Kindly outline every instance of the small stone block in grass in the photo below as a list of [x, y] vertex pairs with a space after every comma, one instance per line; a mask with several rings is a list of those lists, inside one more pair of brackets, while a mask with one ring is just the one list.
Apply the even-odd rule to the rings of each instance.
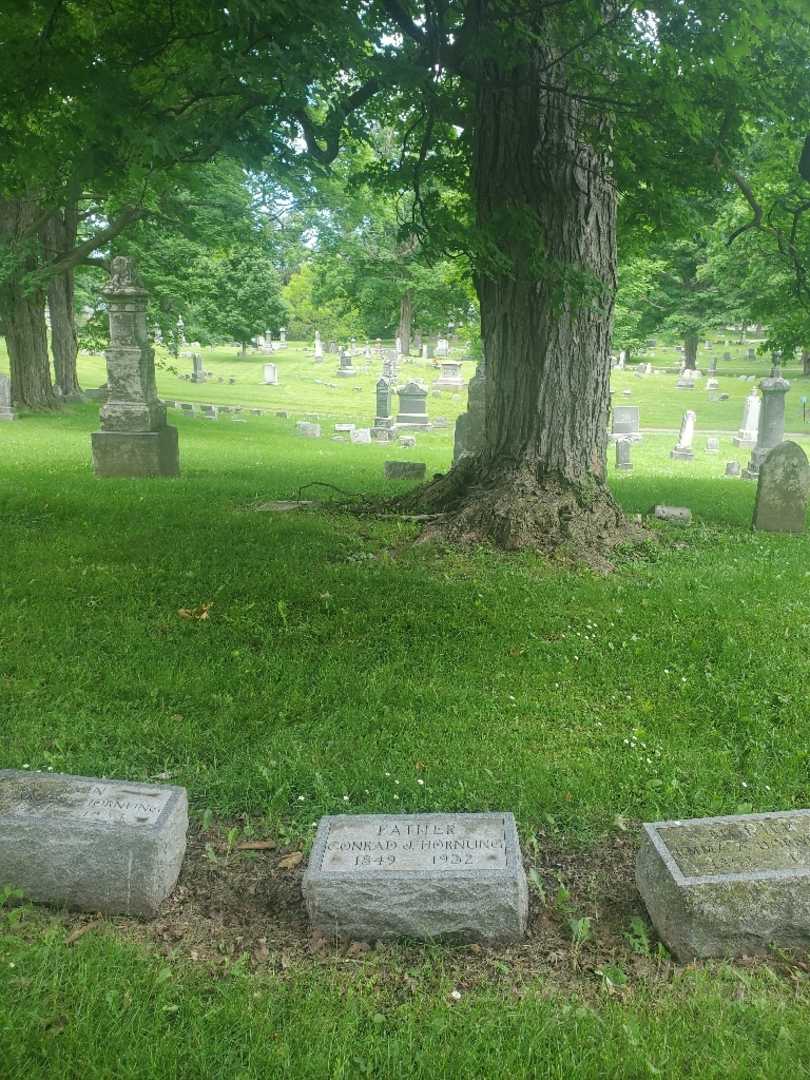
[[426, 464], [422, 462], [398, 461], [386, 461], [384, 464], [384, 474], [386, 479], [415, 479], [420, 480], [425, 478], [426, 474]]
[[655, 518], [668, 523], [682, 525], [690, 525], [692, 518], [691, 511], [685, 507], [678, 507], [661, 504], [657, 504], [652, 508], [652, 512]]
[[765, 955], [774, 948], [810, 949], [810, 810], [805, 810], [644, 823], [642, 844], [636, 862], [636, 883], [658, 934], [677, 958], [684, 961], [713, 956]]
[[526, 932], [528, 893], [513, 814], [507, 813], [402, 815], [341, 815], [321, 818], [303, 882], [303, 892], [311, 924], [326, 936], [347, 940], [370, 941], [403, 938], [504, 942], [520, 940]]
[[16, 887], [34, 901], [87, 911], [153, 917], [176, 883], [185, 851], [188, 819], [186, 790], [181, 787], [99, 779], [52, 773], [45, 774], [0, 769], [0, 886]]

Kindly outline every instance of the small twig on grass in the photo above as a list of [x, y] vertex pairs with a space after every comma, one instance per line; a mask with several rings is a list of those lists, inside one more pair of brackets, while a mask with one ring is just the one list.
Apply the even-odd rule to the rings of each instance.
[[90, 921], [75, 929], [66, 936], [64, 944], [67, 946], [71, 946], [89, 931], [100, 926], [103, 921], [103, 917], [99, 915], [90, 920]]
[[328, 482], [314, 481], [299, 487], [298, 492], [298, 502], [302, 501], [301, 496], [302, 492], [311, 487], [316, 486], [320, 486], [329, 488], [341, 494], [352, 498], [356, 497], [356, 493], [351, 493]]

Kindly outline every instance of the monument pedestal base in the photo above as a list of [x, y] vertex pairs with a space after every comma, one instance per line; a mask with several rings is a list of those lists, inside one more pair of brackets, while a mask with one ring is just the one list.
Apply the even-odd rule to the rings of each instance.
[[94, 472], [98, 476], [120, 477], [175, 476], [180, 474], [178, 435], [177, 429], [169, 425], [154, 432], [92, 432], [91, 439]]
[[694, 459], [694, 452], [689, 449], [673, 449], [670, 453], [671, 459], [690, 460]]

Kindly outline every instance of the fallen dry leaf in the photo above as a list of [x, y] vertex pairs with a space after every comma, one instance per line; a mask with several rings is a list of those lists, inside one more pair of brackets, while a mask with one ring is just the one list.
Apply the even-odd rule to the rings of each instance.
[[65, 939], [64, 945], [70, 946], [80, 939], [83, 935], [89, 931], [98, 927], [104, 920], [99, 916], [73, 930]]
[[241, 842], [236, 845], [236, 850], [269, 850], [273, 849], [277, 846], [275, 841], [271, 839], [266, 840], [246, 841]]
[[212, 602], [202, 604], [197, 607], [192, 609], [186, 608], [180, 608], [177, 612], [178, 616], [184, 619], [201, 621], [209, 619], [209, 612]]
[[291, 870], [297, 867], [303, 860], [303, 852], [293, 852], [278, 861], [278, 869]]

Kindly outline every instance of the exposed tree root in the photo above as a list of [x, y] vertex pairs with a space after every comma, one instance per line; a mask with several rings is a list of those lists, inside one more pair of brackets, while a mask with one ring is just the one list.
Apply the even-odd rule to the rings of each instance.
[[490, 544], [509, 551], [532, 549], [575, 562], [583, 562], [603, 572], [611, 569], [609, 555], [616, 545], [642, 541], [648, 535], [640, 526], [628, 521], [605, 485], [593, 479], [579, 485], [553, 477], [540, 478], [530, 467], [483, 464], [476, 457], [462, 461], [447, 474], [408, 496], [402, 503], [403, 511], [441, 513], [441, 517], [427, 524], [422, 538], [458, 544]]

